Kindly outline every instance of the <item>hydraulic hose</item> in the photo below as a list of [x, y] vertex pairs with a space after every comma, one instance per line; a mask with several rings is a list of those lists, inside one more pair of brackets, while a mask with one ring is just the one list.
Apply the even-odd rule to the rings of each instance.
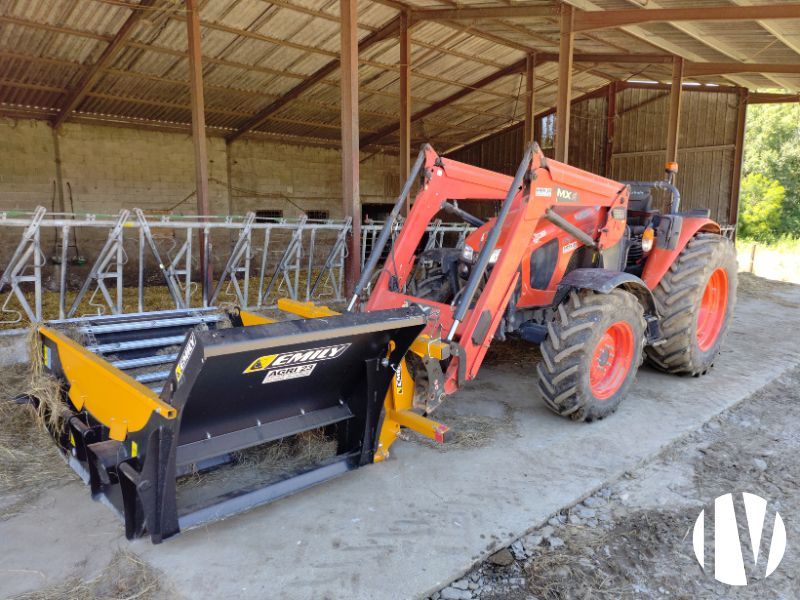
[[347, 310], [348, 312], [352, 311], [363, 289], [370, 280], [373, 272], [375, 268], [391, 232], [392, 227], [406, 199], [410, 192], [411, 187], [421, 168], [425, 159], [427, 143], [421, 149], [417, 159], [395, 205], [391, 213], [387, 219], [382, 229], [375, 246], [372, 249], [368, 260], [354, 289], [352, 298]]
[[477, 264], [473, 270], [456, 310], [452, 327], [447, 337], [447, 341], [452, 341], [459, 323], [463, 321], [472, 299], [483, 276], [501, 233], [502, 227], [524, 176], [531, 162], [533, 150], [533, 143], [528, 143], [524, 156], [513, 181], [500, 212], [486, 242], [480, 252]]

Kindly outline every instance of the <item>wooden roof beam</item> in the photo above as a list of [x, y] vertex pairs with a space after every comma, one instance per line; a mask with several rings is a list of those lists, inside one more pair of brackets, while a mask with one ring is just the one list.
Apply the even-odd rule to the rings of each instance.
[[558, 4], [549, 5], [467, 8], [411, 10], [412, 21], [470, 20], [497, 19], [513, 19], [517, 18], [534, 19], [545, 19], [560, 15], [560, 8]]
[[800, 74], [800, 64], [764, 63], [739, 63], [717, 62], [704, 62], [700, 63], [687, 61], [684, 73], [684, 77], [695, 77], [746, 73], [763, 74]]
[[[613, 64], [617, 63], [624, 64], [672, 64], [673, 60], [673, 55], [655, 54], [630, 54], [632, 55], [614, 53], [604, 54], [574, 53], [573, 58], [574, 62], [579, 63], [599, 63]], [[559, 58], [559, 53], [536, 53], [537, 59], [543, 62], [558, 62]]]
[[781, 103], [800, 103], [800, 94], [782, 94], [764, 93], [750, 92], [748, 95], [748, 104], [758, 104]]
[[[232, 143], [249, 131], [264, 123], [268, 118], [293, 100], [340, 68], [342, 60], [336, 59], [318, 70], [311, 77], [271, 104], [248, 121], [239, 129], [226, 138], [227, 143]], [[399, 34], [400, 24], [400, 17], [395, 17], [382, 28], [366, 37], [359, 43], [358, 52], [363, 51], [381, 41]]]
[[[526, 59], [522, 59], [480, 80], [466, 89], [461, 90], [442, 100], [416, 113], [411, 116], [411, 122], [417, 121], [455, 102], [469, 94], [486, 86], [506, 76], [518, 73], [526, 69]], [[361, 140], [360, 147], [364, 148], [379, 141], [386, 136], [399, 130], [399, 122], [386, 127], [370, 136]]]
[[575, 32], [579, 32], [621, 27], [657, 22], [706, 21], [754, 21], [784, 19], [800, 19], [800, 4], [784, 4], [780, 5], [732, 6], [642, 10], [642, 9], [579, 12], [575, 14]]
[[132, 33], [135, 26], [148, 9], [152, 7], [157, 0], [142, 0], [139, 5], [131, 5], [131, 14], [95, 63], [86, 77], [81, 83], [64, 101], [57, 116], [53, 120], [54, 127], [58, 127], [79, 105], [86, 95], [93, 87], [102, 75], [104, 71], [111, 63]]

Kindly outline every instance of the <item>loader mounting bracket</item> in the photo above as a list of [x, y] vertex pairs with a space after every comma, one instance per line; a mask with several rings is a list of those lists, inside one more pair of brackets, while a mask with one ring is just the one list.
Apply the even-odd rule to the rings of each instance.
[[459, 386], [463, 385], [466, 379], [466, 362], [467, 356], [466, 351], [461, 345], [456, 342], [450, 342], [450, 353], [458, 358], [457, 373], [457, 381]]

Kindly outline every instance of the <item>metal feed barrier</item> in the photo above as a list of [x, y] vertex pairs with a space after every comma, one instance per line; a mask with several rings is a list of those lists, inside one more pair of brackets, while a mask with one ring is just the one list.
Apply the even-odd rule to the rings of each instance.
[[[130, 262], [123, 238], [126, 229], [136, 229], [138, 236], [138, 264], [137, 297], [138, 312], [147, 312], [144, 299], [146, 254], [153, 257], [176, 310], [200, 305], [199, 293], [205, 308], [229, 299], [243, 308], [273, 308], [276, 304], [267, 302], [274, 291], [290, 299], [344, 301], [343, 283], [348, 234], [352, 233], [352, 220], [277, 219], [273, 222], [257, 222], [254, 212], [243, 216], [212, 216], [204, 220], [196, 216], [164, 215], [146, 215], [140, 209], [122, 210], [118, 215], [94, 214], [49, 213], [41, 206], [32, 212], [16, 211], [0, 212], [0, 230], [3, 240], [12, 239], [11, 227], [23, 227], [22, 238], [0, 277], [0, 293], [9, 292], [0, 309], [0, 324], [22, 322], [24, 315], [31, 322], [42, 322], [43, 272], [49, 261], [41, 247], [42, 229], [51, 227], [61, 232], [60, 253], [49, 259], [58, 266], [58, 319], [84, 316], [75, 312], [87, 295], [94, 314], [123, 314], [123, 295], [124, 267]], [[211, 230], [228, 230], [231, 240], [230, 254], [215, 286], [207, 282], [208, 297], [203, 296], [201, 282], [193, 280], [193, 267], [199, 260], [192, 254], [200, 230], [205, 233], [205, 261], [199, 273], [206, 274], [213, 249], [210, 239]], [[73, 301], [67, 307], [67, 296], [70, 249], [75, 249], [75, 264], [86, 262], [78, 250], [75, 230], [107, 230], [107, 237]], [[446, 224], [436, 221], [428, 229], [427, 249], [442, 246], [448, 233], [457, 235], [456, 246], [461, 247], [473, 227], [461, 224]], [[323, 231], [335, 236], [319, 272], [315, 275], [314, 250]], [[383, 224], [378, 221], [362, 225], [361, 247], [362, 263]], [[258, 277], [258, 293], [254, 303], [250, 298], [251, 275]], [[289, 240], [282, 249], [275, 240], [275, 231], [289, 233]], [[282, 253], [278, 263], [268, 261], [270, 250]], [[157, 242], [165, 238], [173, 245], [166, 250]], [[33, 297], [22, 289], [33, 285]], [[13, 298], [19, 302], [20, 310], [10, 305]], [[156, 230], [167, 230], [171, 235], [160, 234]], [[180, 240], [175, 234], [179, 231], [184, 232]]]
[[[135, 208], [133, 216], [125, 208], [117, 215], [70, 214], [48, 213], [42, 206], [31, 212], [0, 212], [0, 228], [23, 227], [22, 238], [0, 278], [0, 293], [11, 290], [0, 309], [3, 315], [16, 315], [15, 319], [0, 319], [6, 323], [22, 321], [24, 313], [31, 322], [42, 321], [42, 271], [49, 261], [41, 247], [42, 228], [57, 228], [61, 234], [60, 257], [54, 256], [53, 261], [59, 264], [59, 319], [73, 317], [82, 300], [91, 292], [88, 303], [99, 310], [97, 314], [121, 314], [124, 267], [129, 262], [122, 235], [126, 229], [136, 229], [138, 234], [138, 312], [144, 312], [145, 258], [148, 251], [154, 257], [176, 309], [188, 309], [201, 288], [193, 278], [192, 262], [198, 262], [192, 251], [199, 230], [205, 233], [206, 245], [201, 273], [208, 273], [208, 261], [213, 249], [210, 240], [211, 230], [225, 230], [238, 235], [215, 287], [207, 286], [209, 297], [202, 297], [202, 307], [212, 306], [226, 296], [244, 308], [269, 308], [268, 297], [274, 289], [285, 290], [286, 296], [296, 300], [303, 295], [307, 301], [324, 297], [336, 302], [343, 299], [343, 272], [347, 234], [352, 230], [351, 221], [278, 219], [274, 222], [256, 222], [254, 212], [243, 216], [213, 216], [203, 220], [195, 216], [150, 216]], [[68, 308], [66, 302], [69, 265], [70, 231], [75, 228], [107, 229], [107, 237], [76, 297]], [[319, 232], [330, 232], [336, 235], [328, 255], [314, 280], [314, 250]], [[277, 266], [269, 263], [268, 257], [275, 244], [271, 239], [278, 230], [290, 232], [290, 242]], [[258, 277], [259, 290], [255, 304], [250, 299], [249, 289], [251, 275]], [[156, 242], [164, 237], [173, 241], [173, 247], [165, 252]], [[23, 293], [22, 284], [33, 284], [33, 302]], [[171, 231], [171, 237], [153, 233], [155, 228]], [[17, 298], [22, 311], [9, 306], [12, 298]], [[260, 257], [260, 268], [256, 273], [251, 262]], [[181, 242], [174, 234], [182, 229], [185, 237]], [[254, 235], [262, 243], [254, 246]], [[12, 234], [4, 233], [4, 239], [10, 239]]]

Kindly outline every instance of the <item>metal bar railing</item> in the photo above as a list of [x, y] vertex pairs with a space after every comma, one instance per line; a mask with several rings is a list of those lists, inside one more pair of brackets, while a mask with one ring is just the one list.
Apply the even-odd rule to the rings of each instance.
[[[0, 211], [0, 230], [17, 227], [24, 228], [22, 240], [5, 269], [0, 292], [9, 292], [0, 311], [0, 324], [23, 321], [23, 315], [31, 322], [42, 321], [42, 270], [47, 261], [40, 249], [40, 235], [43, 228], [61, 228], [61, 251], [54, 253], [58, 285], [58, 312], [43, 317], [51, 319], [72, 316], [86, 301], [101, 314], [123, 312], [123, 266], [129, 262], [123, 244], [138, 244], [138, 272], [135, 276], [136, 295], [133, 302], [140, 313], [148, 310], [145, 295], [147, 254], [156, 259], [157, 270], [176, 308], [188, 308], [193, 304], [206, 306], [225, 299], [230, 294], [243, 309], [275, 305], [276, 298], [269, 298], [271, 292], [276, 291], [295, 300], [316, 299], [315, 293], [333, 290], [331, 302], [343, 301], [344, 260], [347, 235], [352, 233], [352, 221], [295, 219], [282, 219], [277, 222], [255, 221], [252, 215], [241, 217], [209, 217], [207, 222], [197, 217], [145, 215], [136, 209], [134, 218], [124, 211], [117, 215], [78, 213], [49, 213], [41, 206], [34, 211]], [[221, 230], [240, 233], [240, 243], [233, 247], [216, 287], [210, 290], [211, 303], [196, 296], [199, 286], [191, 277], [198, 271], [198, 259], [192, 255], [192, 239], [199, 231], [212, 232]], [[76, 277], [69, 274], [70, 234], [76, 227], [109, 232], [88, 276], [79, 283], [79, 297], [67, 308], [68, 283]], [[266, 270], [276, 268], [269, 260], [270, 243], [275, 247], [276, 239], [274, 232], [286, 232], [291, 251], [283, 270], [270, 277]], [[170, 236], [155, 235], [151, 229], [156, 227], [172, 231], [172, 238], [178, 231], [187, 238], [174, 257], [175, 240], [165, 253], [157, 246]], [[264, 230], [264, 248], [253, 248], [253, 230]], [[257, 298], [250, 299], [250, 276], [259, 278]], [[107, 278], [118, 285], [115, 295], [106, 288]], [[2, 313], [14, 313], [17, 318], [13, 321], [2, 321]], [[323, 263], [312, 252], [329, 251]], [[333, 286], [321, 286], [322, 275], [330, 277]], [[123, 236], [126, 229], [135, 229], [133, 241]], [[325, 264], [322, 273], [314, 273], [314, 264]], [[262, 251], [261, 261], [253, 265], [251, 259]], [[276, 241], [281, 245], [288, 241], [280, 236]], [[20, 310], [8, 306], [18, 301]], [[304, 239], [304, 231], [310, 231], [310, 239]], [[1, 233], [3, 239], [9, 239], [9, 233]], [[258, 272], [250, 273], [254, 265]], [[270, 288], [264, 293], [266, 282]], [[228, 279], [227, 289], [222, 285]]]

